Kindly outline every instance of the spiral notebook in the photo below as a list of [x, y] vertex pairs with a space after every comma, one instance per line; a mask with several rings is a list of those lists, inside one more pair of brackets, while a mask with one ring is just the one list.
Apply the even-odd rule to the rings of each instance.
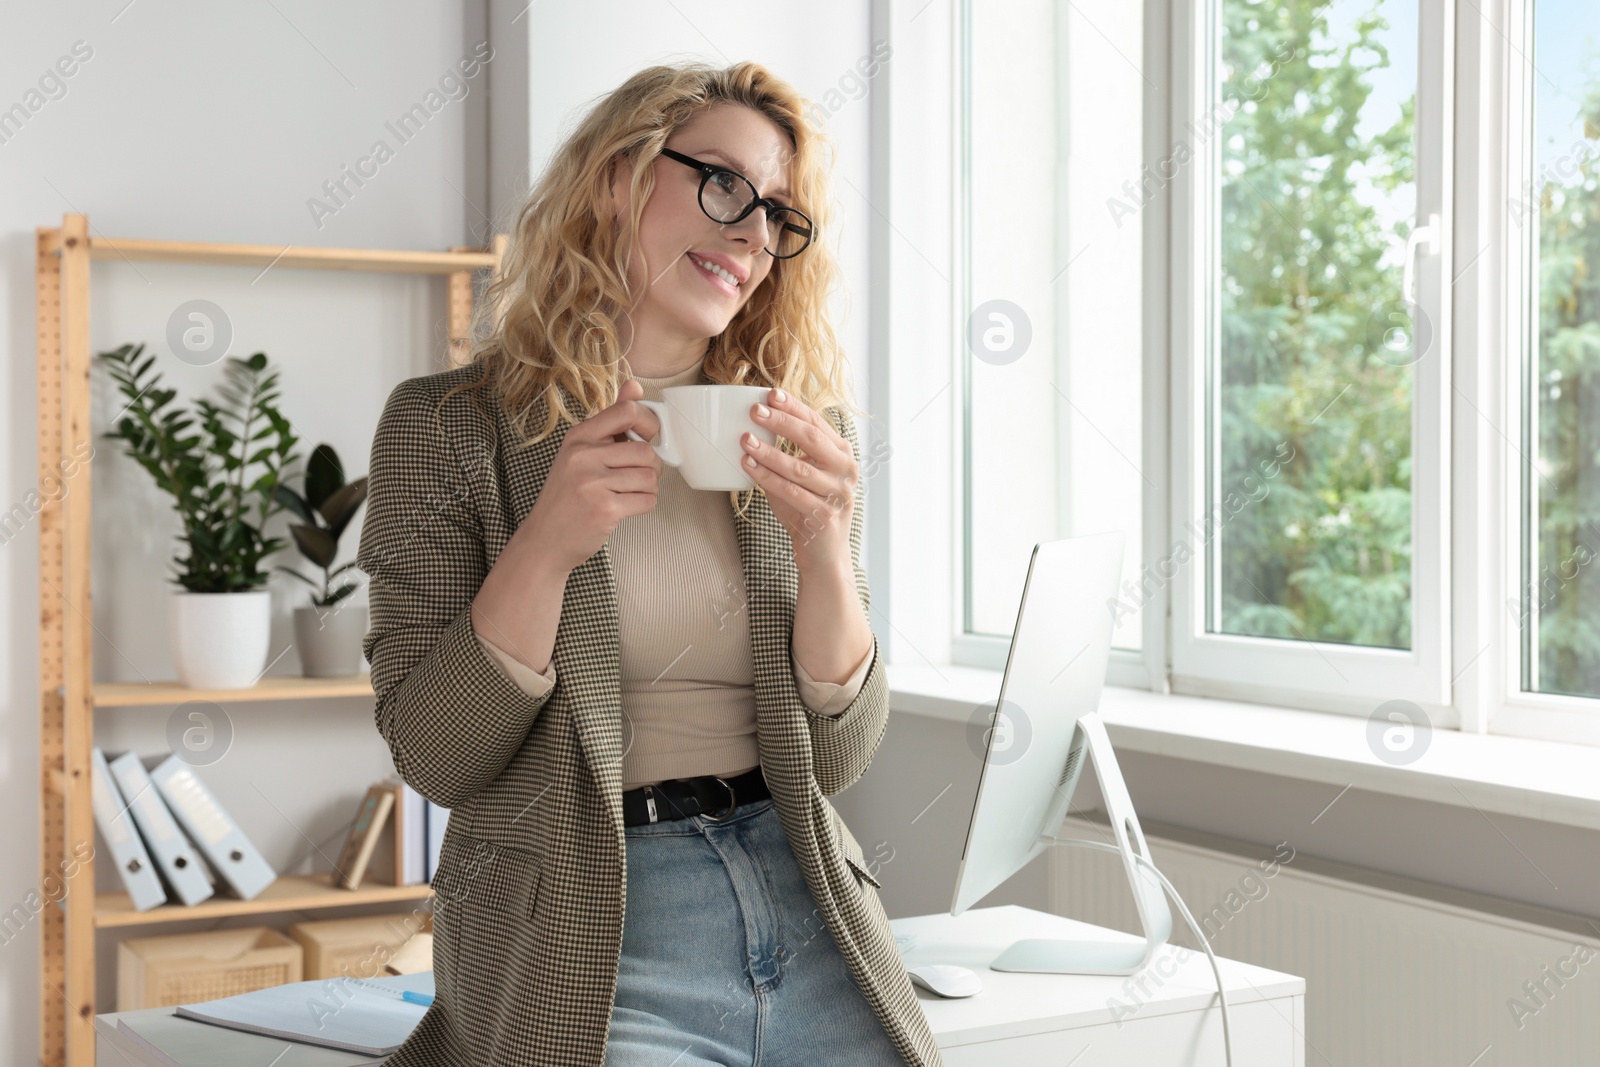
[[360, 1054], [387, 1055], [397, 1049], [420, 1021], [428, 1008], [402, 998], [403, 991], [410, 990], [431, 995], [434, 991], [432, 971], [364, 979], [341, 977], [284, 984], [226, 998], [176, 1007], [176, 1016], [217, 1026]]

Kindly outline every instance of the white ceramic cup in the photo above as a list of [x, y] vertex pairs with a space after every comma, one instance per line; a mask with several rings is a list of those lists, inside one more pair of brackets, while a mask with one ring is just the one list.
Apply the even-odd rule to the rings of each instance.
[[[775, 445], [775, 432], [757, 425], [749, 412], [755, 403], [765, 401], [769, 387], [712, 384], [668, 387], [662, 390], [663, 401], [638, 400], [660, 419], [660, 433], [650, 444], [665, 463], [678, 468], [685, 482], [694, 489], [728, 491], [755, 488], [755, 483], [742, 466], [746, 451], [740, 440], [747, 431], [769, 446]], [[646, 440], [630, 428], [627, 433], [633, 440]]]

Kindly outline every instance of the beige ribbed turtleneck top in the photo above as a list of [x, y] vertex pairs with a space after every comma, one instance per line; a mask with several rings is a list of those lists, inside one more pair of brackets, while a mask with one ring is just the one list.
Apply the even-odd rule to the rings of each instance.
[[[650, 512], [623, 518], [608, 538], [619, 598], [621, 697], [624, 730], [623, 789], [699, 775], [735, 776], [758, 766], [753, 667], [744, 578], [728, 492], [691, 489], [674, 466], [663, 465], [656, 504]], [[790, 657], [803, 703], [817, 714], [839, 715], [851, 704], [864, 682], [875, 651], [871, 650], [844, 684], [817, 682]], [[512, 681], [535, 698], [556, 684], [554, 661], [541, 673], [478, 633], [479, 641]], [[700, 363], [667, 377], [638, 377], [646, 399], [660, 400], [663, 387], [702, 384]]]

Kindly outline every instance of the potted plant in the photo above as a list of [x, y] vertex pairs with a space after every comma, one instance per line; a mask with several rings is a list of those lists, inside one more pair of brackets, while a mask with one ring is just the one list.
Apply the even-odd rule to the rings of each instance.
[[161, 374], [149, 375], [156, 356], [142, 357], [144, 344], [99, 353], [128, 403], [115, 431], [101, 436], [127, 442], [126, 453], [140, 463], [172, 498], [182, 521], [187, 557], [173, 557], [181, 572], [172, 580], [182, 588], [170, 598], [168, 617], [172, 653], [180, 683], [193, 688], [239, 689], [253, 686], [266, 667], [270, 636], [270, 594], [261, 561], [286, 545], [285, 539], [263, 535], [264, 523], [282, 507], [275, 498], [283, 468], [296, 458], [292, 428], [275, 406], [277, 371], [267, 372], [267, 356], [260, 351], [247, 359], [228, 357], [220, 393], [225, 405], [220, 408], [204, 399], [195, 401], [199, 414], [171, 405], [177, 390], [157, 387]]
[[333, 588], [334, 580], [357, 565], [353, 560], [333, 570], [339, 538], [367, 496], [367, 476], [347, 484], [339, 457], [332, 446], [324, 443], [315, 447], [306, 466], [303, 495], [284, 485], [277, 486], [277, 501], [304, 521], [290, 524], [291, 533], [302, 556], [323, 570], [321, 585], [290, 567], [277, 568], [313, 586], [312, 603], [295, 608], [295, 635], [304, 677], [339, 677], [358, 674], [362, 660], [361, 642], [366, 630], [366, 609], [342, 603], [360, 587], [353, 579]]

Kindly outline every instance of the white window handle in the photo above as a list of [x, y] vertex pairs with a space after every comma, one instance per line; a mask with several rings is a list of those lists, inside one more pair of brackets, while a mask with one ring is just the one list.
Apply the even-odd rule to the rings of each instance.
[[1415, 226], [1408, 235], [1404, 256], [1401, 299], [1408, 304], [1416, 305], [1415, 268], [1418, 246], [1421, 245], [1425, 254], [1433, 255], [1439, 252], [1440, 215], [1431, 214], [1426, 224]]

